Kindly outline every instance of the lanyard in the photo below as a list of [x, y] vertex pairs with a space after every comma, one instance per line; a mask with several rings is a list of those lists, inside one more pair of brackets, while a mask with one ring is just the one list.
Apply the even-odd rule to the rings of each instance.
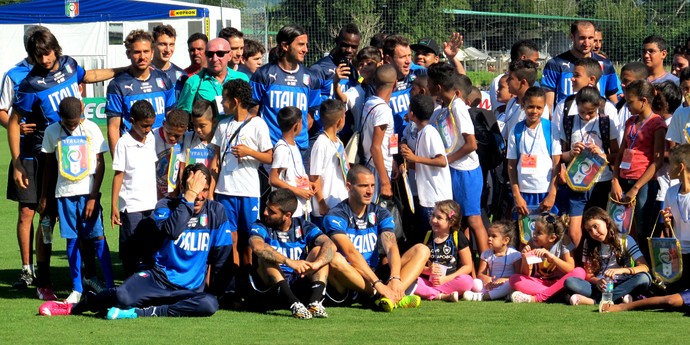
[[[493, 256], [494, 258], [491, 263], [489, 267], [489, 276], [493, 278], [493, 274], [492, 273], [494, 264], [497, 257], [494, 252]], [[503, 278], [503, 275], [505, 271], [505, 269], [507, 265], [507, 250], [504, 256], [504, 263], [501, 274], [498, 278]]]
[[[439, 263], [437, 252], [436, 242], [433, 240], [432, 239], [432, 244], [434, 257], [434, 261], [435, 263]], [[453, 241], [452, 240], [452, 235], [453, 234], [449, 233], [448, 238], [444, 241], [444, 245], [448, 243], [449, 240]], [[453, 248], [454, 244], [451, 244], [451, 248]]]
[[[229, 139], [231, 139], [230, 140], [226, 146], [224, 152], [223, 157], [222, 162], [227, 154], [229, 149], [233, 146], [236, 146], [239, 140], [239, 134], [242, 129], [254, 116], [250, 116], [248, 115], [239, 127], [233, 134]], [[231, 126], [227, 126], [225, 132], [225, 136], [227, 137], [228, 132]], [[232, 142], [234, 138], [235, 144], [233, 145]], [[238, 158], [238, 162], [240, 161]]]
[[687, 212], [684, 212], [682, 207], [681, 209], [680, 199], [681, 193], [681, 189], [679, 188], [677, 199], [677, 204], [678, 210], [682, 220], [684, 223], [688, 223], [690, 221], [690, 217], [686, 218]]
[[629, 148], [632, 149], [637, 138], [643, 127], [649, 119], [650, 119], [656, 114], [652, 114], [646, 119], [642, 122], [639, 128], [635, 130], [635, 133], [633, 137], [633, 131], [635, 128], [635, 121], [631, 127], [629, 134], [629, 137], [631, 141]]
[[[597, 115], [597, 121], [594, 121], [589, 131], [586, 130], [586, 126], [587, 124], [582, 122], [582, 118], [578, 115], [577, 115], [580, 125], [580, 127], [578, 131], [580, 133], [582, 140], [583, 143], [587, 144], [590, 137], [590, 133], [593, 129], [595, 125], [599, 120], [599, 118]], [[584, 135], [582, 132], [583, 128], [585, 131]]]
[[340, 148], [344, 146], [343, 145], [342, 140], [341, 142], [339, 138], [337, 138], [338, 142], [339, 143], [335, 144], [328, 134], [324, 131], [322, 131], [322, 134], [326, 136], [329, 140], [330, 143], [332, 144], [336, 151], [336, 154], [339, 155], [340, 153]]
[[[532, 153], [536, 142], [539, 136], [540, 131], [539, 130], [541, 127], [541, 119], [538, 125], [535, 129], [536, 133], [534, 137], [533, 138], [533, 142], [528, 152], [528, 156], [532, 156]], [[527, 148], [526, 145], [526, 140], [524, 135], [523, 134], [521, 141], [523, 142], [519, 144], [524, 144], [525, 149]], [[528, 132], [526, 127], [526, 130], [529, 134], [529, 130]]]
[[[61, 129], [61, 131], [64, 131], [67, 136], [73, 136], [73, 131], [69, 131], [62, 123], [60, 120], [59, 122]], [[84, 135], [84, 130], [83, 130], [81, 122], [80, 122], [77, 128], [78, 128], [81, 134]]]
[[291, 160], [292, 160], [295, 171], [295, 175], [297, 178], [301, 178], [302, 176], [299, 172], [299, 171], [296, 164], [296, 159], [295, 159], [293, 151], [289, 144], [283, 138], [279, 139], [282, 140], [286, 145], [290, 153]]

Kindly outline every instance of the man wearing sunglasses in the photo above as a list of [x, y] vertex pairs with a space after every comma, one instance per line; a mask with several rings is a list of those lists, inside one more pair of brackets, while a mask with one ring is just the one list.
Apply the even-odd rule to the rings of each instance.
[[193, 102], [198, 99], [204, 99], [213, 102], [215, 117], [225, 115], [223, 110], [222, 101], [222, 89], [224, 84], [230, 80], [241, 79], [250, 82], [246, 74], [232, 70], [228, 67], [228, 63], [231, 58], [231, 50], [230, 43], [226, 40], [222, 38], [216, 38], [209, 41], [206, 46], [205, 57], [207, 67], [202, 69], [196, 74], [190, 77], [185, 84], [180, 94], [178, 102], [178, 107], [186, 111], [191, 113]]

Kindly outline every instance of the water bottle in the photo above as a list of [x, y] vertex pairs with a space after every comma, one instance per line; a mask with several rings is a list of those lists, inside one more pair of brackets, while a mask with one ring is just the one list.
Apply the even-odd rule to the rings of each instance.
[[51, 224], [51, 220], [49, 216], [45, 215], [40, 218], [40, 229], [42, 233], [43, 237], [43, 243], [46, 244], [50, 244], [52, 243], [52, 239], [53, 231]]
[[599, 312], [602, 312], [603, 306], [607, 304], [611, 305], [615, 304], [613, 302], [613, 293], [612, 293], [614, 286], [613, 280], [609, 278], [604, 278], [606, 285], [604, 293], [603, 291], [601, 300], [599, 304]]

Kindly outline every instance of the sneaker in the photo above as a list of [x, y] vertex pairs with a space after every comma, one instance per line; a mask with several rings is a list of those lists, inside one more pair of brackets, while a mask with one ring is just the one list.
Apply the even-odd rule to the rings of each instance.
[[622, 297], [622, 302], [625, 304], [633, 302], [633, 298], [630, 294], [626, 294], [626, 295]]
[[57, 300], [57, 296], [55, 294], [51, 286], [47, 286], [45, 287], [38, 287], [37, 290], [37, 295], [38, 299], [48, 301], [53, 301]]
[[45, 316], [71, 315], [72, 304], [64, 302], [53, 301], [49, 301], [42, 304], [39, 308], [39, 314]]
[[84, 287], [84, 290], [89, 290], [93, 291], [97, 294], [104, 290], [105, 286], [103, 282], [101, 282], [99, 278], [95, 276], [87, 279], [83, 279], [82, 283]]
[[34, 278], [33, 274], [29, 271], [25, 270], [21, 270], [23, 271], [20, 273], [18, 281], [12, 284], [12, 287], [16, 289], [25, 289], [29, 287], [33, 282]]
[[579, 305], [580, 301], [580, 299], [581, 295], [577, 294], [573, 294], [569, 299], [569, 304], [575, 306]]
[[470, 301], [482, 301], [483, 297], [483, 294], [480, 292], [465, 291], [463, 294], [463, 300]]
[[416, 295], [406, 295], [396, 304], [396, 308], [416, 308], [420, 306], [421, 304], [421, 297]]
[[390, 299], [383, 297], [382, 297], [375, 302], [376, 305], [382, 308], [383, 311], [388, 312], [392, 312], [395, 307], [396, 307]]
[[290, 307], [293, 316], [294, 318], [307, 320], [312, 318], [312, 315], [308, 309], [300, 302], [294, 302]]
[[512, 302], [517, 303], [531, 303], [532, 301], [532, 296], [526, 294], [519, 291], [516, 291], [511, 294], [511, 298]]
[[317, 301], [310, 303], [308, 306], [308, 310], [312, 316], [312, 317], [319, 318], [326, 318], [329, 316], [328, 315], [324, 306], [323, 306], [321, 301]]
[[122, 309], [115, 307], [111, 307], [108, 311], [106, 317], [106, 319], [110, 320], [121, 319], [132, 319], [137, 318], [137, 315], [135, 311], [135, 308], [127, 309]]
[[70, 294], [65, 300], [65, 303], [75, 304], [79, 302], [81, 298], [82, 294], [82, 293], [73, 290]]

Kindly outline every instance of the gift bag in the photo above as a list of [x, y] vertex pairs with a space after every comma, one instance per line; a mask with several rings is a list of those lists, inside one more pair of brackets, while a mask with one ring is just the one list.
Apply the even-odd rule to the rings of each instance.
[[599, 155], [595, 154], [590, 150], [583, 150], [576, 158], [571, 161], [566, 170], [566, 182], [573, 191], [580, 192], [585, 192], [590, 190], [595, 184], [597, 179], [607, 167], [608, 163], [605, 158]]
[[522, 216], [518, 219], [518, 224], [520, 236], [520, 241], [524, 244], [528, 244], [532, 238], [532, 234], [535, 228], [535, 224], [540, 215], [539, 210], [539, 206], [528, 206], [529, 211], [530, 211], [528, 215]]
[[675, 282], [681, 278], [683, 269], [682, 262], [680, 241], [676, 238], [672, 225], [670, 226], [671, 238], [654, 237], [656, 227], [658, 220], [658, 216], [651, 234], [647, 239], [649, 246], [651, 261], [651, 270], [655, 278], [666, 284]]
[[636, 198], [628, 202], [620, 202], [615, 200], [609, 196], [609, 201], [607, 206], [607, 210], [609, 214], [618, 228], [620, 233], [629, 234], [633, 223]]

